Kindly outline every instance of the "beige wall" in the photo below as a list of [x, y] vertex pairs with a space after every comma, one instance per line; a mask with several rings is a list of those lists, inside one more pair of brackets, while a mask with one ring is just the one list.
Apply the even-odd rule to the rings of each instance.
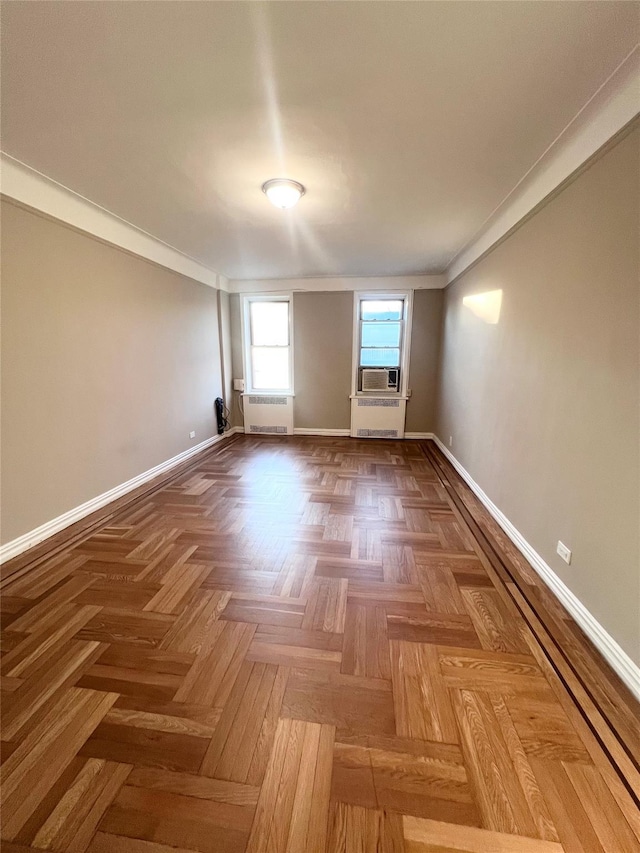
[[[352, 358], [353, 316], [354, 291], [314, 291], [293, 293], [293, 306], [295, 396], [294, 411], [294, 427], [310, 429], [349, 429]], [[409, 385], [412, 389], [412, 397], [407, 408], [407, 431], [425, 432], [434, 430], [440, 332], [442, 319], [443, 292], [439, 290], [415, 290]], [[241, 299], [237, 294], [230, 297], [230, 321], [233, 358], [233, 374], [236, 379], [243, 376], [241, 329]], [[233, 403], [234, 424], [242, 424], [236, 393]], [[282, 281], [282, 291], [286, 290], [287, 281]]]
[[[220, 357], [216, 291], [3, 200], [2, 207], [2, 542], [9, 541], [216, 434], [213, 399], [221, 393]], [[190, 440], [189, 431], [196, 430], [196, 439]]]
[[234, 426], [232, 407], [233, 403], [233, 377], [231, 331], [230, 302], [230, 296], [227, 292], [219, 290], [217, 294], [218, 304], [219, 334], [223, 398], [229, 411], [228, 418], [230, 426]]
[[408, 402], [405, 426], [407, 432], [431, 432], [435, 431], [438, 371], [444, 292], [440, 290], [415, 290], [413, 298], [413, 315], [408, 386], [411, 390], [411, 396]]
[[[232, 371], [234, 379], [243, 379], [244, 375], [242, 342], [241, 298], [236, 294], [229, 297], [229, 306], [231, 341]], [[242, 427], [244, 422], [240, 406], [240, 394], [237, 392], [233, 392], [231, 402], [232, 424]]]
[[[315, 292], [293, 293], [294, 382], [295, 387], [294, 424], [295, 428], [350, 429], [350, 408], [353, 307], [353, 291], [344, 292]], [[243, 378], [241, 297], [236, 294], [230, 296], [230, 317], [233, 378]], [[235, 393], [232, 400], [233, 424], [242, 425], [243, 421], [239, 406], [239, 395]], [[282, 289], [286, 291], [286, 281]]]
[[294, 424], [298, 428], [350, 429], [350, 407], [354, 292], [306, 292], [293, 295], [295, 396], [294, 409]]
[[[628, 654], [640, 664], [639, 345], [639, 132], [636, 128], [447, 291], [437, 433], [446, 442], [453, 435], [453, 453], [485, 492]], [[502, 306], [498, 324], [490, 326], [463, 305], [464, 296], [502, 289]], [[573, 551], [572, 564], [568, 566], [554, 553], [559, 538]]]

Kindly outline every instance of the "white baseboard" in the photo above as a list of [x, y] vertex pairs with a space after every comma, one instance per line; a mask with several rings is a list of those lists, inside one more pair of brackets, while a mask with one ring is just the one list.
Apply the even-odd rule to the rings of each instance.
[[127, 481], [22, 535], [0, 547], [0, 563], [4, 563], [90, 514], [186, 460], [237, 432], [237, 428], [232, 428], [226, 434], [214, 436]]
[[585, 606], [535, 550], [487, 495], [439, 438], [434, 435], [434, 440], [442, 452], [538, 574], [567, 610], [608, 663], [636, 697], [640, 700], [640, 668], [608, 633]]
[[[310, 436], [321, 436], [344, 437], [350, 437], [351, 433], [350, 429], [305, 428], [304, 428], [294, 428], [293, 435]], [[434, 434], [430, 432], [410, 432], [404, 434], [404, 439], [434, 439]], [[236, 427], [233, 429], [239, 432], [244, 432], [243, 427]]]
[[311, 428], [294, 428], [294, 435], [320, 436], [346, 437], [350, 436], [350, 429], [339, 429]]
[[[294, 435], [323, 436], [348, 437], [352, 434], [350, 429], [329, 429], [317, 428], [313, 429], [301, 428], [294, 428]], [[405, 432], [404, 439], [434, 439], [434, 434], [429, 432]]]

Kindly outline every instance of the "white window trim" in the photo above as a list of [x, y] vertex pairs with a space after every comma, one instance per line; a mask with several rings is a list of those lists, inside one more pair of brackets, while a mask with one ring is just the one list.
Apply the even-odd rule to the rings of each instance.
[[[294, 396], [294, 365], [293, 314], [293, 296], [291, 292], [281, 292], [279, 293], [259, 293], [243, 294], [242, 299], [242, 351], [245, 386], [244, 394], [272, 396]], [[277, 389], [254, 389], [253, 383], [250, 348], [251, 344], [250, 329], [250, 303], [255, 302], [288, 302], [289, 306], [288, 316], [289, 324], [289, 386], [287, 390]]]
[[[413, 290], [407, 291], [354, 291], [354, 311], [352, 358], [352, 384], [351, 397], [379, 397], [408, 398], [408, 377], [410, 362], [410, 355], [412, 324]], [[375, 300], [388, 299], [404, 299], [404, 313], [401, 340], [401, 357], [400, 361], [401, 379], [399, 391], [374, 392], [358, 390], [358, 377], [360, 350], [360, 302], [369, 299]]]

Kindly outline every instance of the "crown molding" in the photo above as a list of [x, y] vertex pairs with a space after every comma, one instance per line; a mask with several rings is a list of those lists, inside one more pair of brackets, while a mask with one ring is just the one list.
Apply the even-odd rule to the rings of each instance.
[[5, 196], [132, 253], [207, 285], [230, 293], [271, 292], [286, 289], [296, 291], [335, 291], [409, 289], [441, 289], [454, 281], [510, 232], [614, 137], [639, 115], [640, 47], [636, 46], [490, 215], [477, 233], [450, 261], [445, 275], [376, 276], [346, 276], [259, 280], [230, 280], [198, 261], [7, 154], [0, 151], [0, 192]]
[[285, 290], [289, 292], [346, 291], [378, 291], [401, 290], [442, 289], [447, 285], [446, 275], [410, 275], [408, 276], [385, 276], [381, 277], [349, 276], [256, 280], [230, 280], [228, 284], [230, 293], [238, 294], [279, 292]]
[[213, 288], [226, 288], [226, 278], [187, 255], [18, 160], [0, 151], [0, 191], [2, 195], [118, 247]]
[[488, 218], [473, 238], [450, 262], [447, 269], [447, 282], [451, 283], [487, 252], [606, 144], [638, 116], [640, 105], [638, 94], [640, 90], [640, 47], [636, 46], [595, 93]]

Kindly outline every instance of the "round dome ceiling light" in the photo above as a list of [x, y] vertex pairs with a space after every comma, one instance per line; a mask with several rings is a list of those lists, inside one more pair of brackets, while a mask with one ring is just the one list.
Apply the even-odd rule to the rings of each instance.
[[274, 206], [284, 209], [293, 207], [305, 193], [305, 187], [297, 181], [286, 179], [272, 179], [265, 182], [262, 186], [262, 190]]

